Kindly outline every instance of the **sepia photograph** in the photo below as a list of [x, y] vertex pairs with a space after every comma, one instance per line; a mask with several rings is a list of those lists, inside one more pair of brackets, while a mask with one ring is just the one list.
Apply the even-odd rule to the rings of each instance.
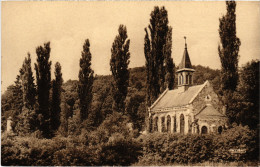
[[1, 166], [256, 166], [260, 166], [259, 145], [259, 117], [260, 21], [260, 1], [254, 1], [2, 1], [1, 7]]

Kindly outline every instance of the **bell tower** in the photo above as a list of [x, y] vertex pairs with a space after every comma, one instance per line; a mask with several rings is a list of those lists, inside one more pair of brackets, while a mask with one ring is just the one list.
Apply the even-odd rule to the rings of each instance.
[[185, 41], [185, 47], [183, 55], [181, 62], [179, 66], [179, 70], [177, 70], [178, 82], [178, 89], [180, 89], [184, 92], [185, 91], [191, 86], [193, 85], [193, 73], [196, 70], [192, 69], [192, 65], [190, 60], [187, 48], [186, 37], [184, 37]]

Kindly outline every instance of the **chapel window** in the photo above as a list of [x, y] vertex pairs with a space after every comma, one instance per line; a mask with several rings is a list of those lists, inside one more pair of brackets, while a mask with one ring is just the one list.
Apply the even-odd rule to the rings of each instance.
[[171, 132], [171, 118], [168, 114], [167, 119], [167, 131], [168, 133]]
[[189, 75], [189, 81], [191, 85], [192, 83], [192, 75]]
[[154, 131], [158, 131], [158, 117], [155, 117], [154, 122]]
[[183, 134], [184, 134], [185, 124], [184, 116], [182, 113], [180, 116], [180, 133]]
[[176, 116], [174, 116], [173, 119], [174, 123], [173, 121], [174, 125], [173, 123], [173, 132], [176, 132], [177, 127], [175, 126], [177, 126], [176, 121]]
[[161, 117], [161, 132], [165, 132], [166, 131], [165, 124], [165, 117]]

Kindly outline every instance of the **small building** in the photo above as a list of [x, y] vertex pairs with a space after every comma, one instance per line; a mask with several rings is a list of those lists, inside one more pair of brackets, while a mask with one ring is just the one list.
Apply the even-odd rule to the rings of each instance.
[[220, 101], [217, 95], [214, 91], [212, 85], [207, 81], [201, 85], [193, 85], [193, 74], [195, 71], [192, 66], [188, 52], [186, 42], [183, 56], [181, 62], [177, 71], [178, 81], [178, 88], [173, 90], [166, 89], [160, 96], [149, 108], [149, 117], [151, 129], [152, 132], [156, 132], [183, 133], [181, 134], [193, 133], [204, 134], [213, 132], [214, 133], [221, 133], [223, 128], [226, 126], [227, 118], [225, 115], [225, 109], [223, 105]]

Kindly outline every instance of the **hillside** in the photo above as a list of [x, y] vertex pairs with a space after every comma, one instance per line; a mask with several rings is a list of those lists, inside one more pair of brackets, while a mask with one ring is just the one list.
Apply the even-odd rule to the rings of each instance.
[[[145, 96], [146, 92], [145, 83], [146, 82], [145, 67], [136, 67], [130, 69], [130, 78], [129, 83], [128, 94], [126, 100], [126, 107], [129, 114], [134, 123], [134, 127], [139, 130], [143, 129], [144, 124], [145, 112]], [[106, 117], [107, 115], [112, 113], [112, 98], [111, 89], [112, 75], [96, 75], [93, 86], [93, 92], [92, 109], [91, 113], [95, 116], [93, 124], [94, 126], [98, 126]], [[69, 80], [63, 84], [62, 101], [61, 107], [65, 102], [69, 109], [69, 116], [73, 118], [78, 113], [79, 109], [79, 103], [77, 89], [78, 80]], [[15, 96], [14, 87], [12, 84], [2, 96], [2, 106], [1, 104], [2, 112], [2, 130], [5, 130], [5, 125], [6, 119], [10, 116], [14, 117], [18, 114], [12, 109], [16, 106], [20, 104], [19, 100]], [[218, 92], [220, 80], [220, 71], [211, 69], [208, 67], [204, 67], [199, 65], [192, 67], [196, 70], [194, 73], [194, 83], [195, 85], [204, 83], [207, 79], [211, 82], [216, 92]], [[175, 76], [175, 88], [177, 84], [177, 76]]]

